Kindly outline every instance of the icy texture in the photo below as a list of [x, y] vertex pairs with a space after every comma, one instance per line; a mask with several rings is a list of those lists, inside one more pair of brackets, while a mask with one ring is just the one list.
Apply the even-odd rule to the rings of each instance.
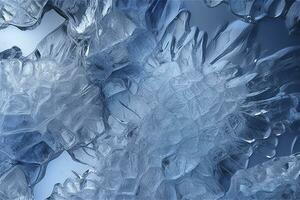
[[286, 15], [286, 24], [291, 33], [292, 32], [300, 33], [300, 1], [298, 0], [296, 0], [292, 5], [288, 11], [288, 13]]
[[139, 0], [127, 1], [123, 0], [113, 1], [110, 0], [100, 1], [93, 0], [89, 1], [81, 0], [72, 2], [68, 1], [53, 0], [49, 3], [54, 6], [57, 10], [69, 19], [68, 28], [68, 34], [86, 48], [84, 58], [84, 66], [87, 70], [88, 76], [92, 82], [100, 84], [115, 71], [119, 70], [129, 64], [144, 62], [144, 57], [152, 51], [156, 44], [155, 37], [158, 30], [164, 29], [167, 22], [174, 18], [177, 14], [182, 1], [157, 1]]
[[95, 0], [78, 0], [74, 1], [56, 0], [50, 0], [49, 5], [56, 9], [60, 13], [61, 13], [69, 20], [68, 25], [68, 31], [70, 35], [74, 35], [75, 38], [80, 36], [85, 37], [91, 37], [98, 27], [97, 23], [109, 10], [111, 8], [112, 0], [105, 0], [101, 1]]
[[47, 2], [47, 0], [0, 0], [0, 28], [6, 27], [8, 25], [12, 25], [24, 28], [32, 26], [37, 23], [42, 14], [43, 9]]
[[[102, 105], [100, 99], [99, 89], [89, 83], [85, 76], [83, 68], [79, 65], [80, 59], [78, 50], [66, 34], [64, 24], [40, 43], [34, 53], [26, 58], [21, 56], [19, 51], [16, 47], [10, 50], [10, 56], [7, 51], [0, 54], [3, 59], [0, 62], [1, 89], [0, 112], [0, 151], [3, 155], [4, 163], [1, 162], [1, 171], [6, 171], [13, 165], [17, 165], [24, 170], [30, 185], [35, 183], [43, 176], [46, 164], [64, 150], [69, 150], [79, 145], [84, 145], [88, 143], [104, 131], [104, 125], [102, 119]], [[12, 195], [17, 192], [17, 188], [11, 190]], [[15, 181], [18, 179], [9, 179]]]
[[33, 197], [29, 188], [28, 187], [28, 183], [26, 179], [24, 172], [17, 166], [7, 170], [7, 172], [1, 176], [0, 181], [0, 199], [3, 200], [31, 200]]
[[270, 17], [275, 18], [280, 16], [285, 15], [286, 21], [286, 25], [290, 33], [295, 33], [299, 34], [300, 14], [300, 0], [203, 0], [207, 6], [212, 7], [218, 6], [222, 3], [228, 4], [233, 14], [237, 15], [242, 19], [247, 22], [253, 23], [265, 17]]
[[254, 167], [249, 169], [243, 170], [238, 171], [232, 178], [230, 189], [226, 195], [227, 196], [221, 199], [239, 200], [241, 199], [250, 200], [258, 200], [281, 199], [300, 199], [300, 184], [299, 180], [300, 170], [300, 159], [299, 155], [291, 155], [293, 156], [286, 157], [276, 158]]
[[[226, 195], [216, 199], [223, 200], [238, 200], [242, 199], [248, 200], [291, 199], [300, 199], [300, 187], [299, 183], [300, 165], [299, 155], [290, 155], [292, 156], [276, 158], [251, 168], [237, 171], [233, 176], [231, 180], [231, 185]], [[62, 185], [58, 185], [56, 186], [52, 195], [48, 200], [59, 199], [85, 199], [90, 200], [105, 199], [101, 192], [103, 192], [99, 186], [103, 181], [92, 172], [86, 172], [83, 176], [79, 176], [74, 179], [69, 179]], [[201, 185], [197, 187], [192, 187], [193, 176], [189, 179], [181, 182], [179, 187], [175, 188], [172, 188], [173, 184], [163, 184], [163, 188], [164, 196], [158, 196], [150, 199], [214, 199], [209, 196], [193, 198], [192, 195], [194, 191], [201, 190]], [[128, 180], [125, 184], [118, 189], [128, 195], [115, 199], [135, 199], [128, 196], [134, 188], [132, 180]], [[186, 192], [187, 196], [177, 196], [179, 191], [175, 189], [180, 189]], [[152, 177], [148, 177], [148, 181], [153, 181], [155, 178], [155, 170]], [[117, 182], [112, 182], [113, 184]]]
[[[238, 21], [222, 26], [208, 40], [205, 32], [189, 25], [190, 12], [180, 9], [181, 1], [163, 0], [102, 0], [81, 0], [75, 1], [49, 0], [48, 5], [66, 17], [67, 22], [45, 38], [31, 55], [23, 57], [20, 50], [16, 47], [0, 53], [0, 157], [1, 161], [0, 170], [0, 184], [0, 199], [31, 198], [31, 187], [42, 178], [48, 163], [66, 149], [76, 161], [88, 164], [93, 170], [75, 178], [67, 179], [65, 183], [56, 185], [49, 200], [147, 199], [164, 200], [174, 199], [209, 200], [227, 198], [262, 197], [267, 194], [260, 191], [268, 187], [274, 197], [287, 194], [298, 195], [299, 185], [292, 174], [299, 164], [298, 155], [264, 163], [261, 168], [266, 168], [266, 178], [261, 180], [258, 187], [244, 186], [240, 179], [247, 173], [252, 182], [257, 182], [256, 175], [264, 172], [257, 166], [247, 169], [249, 160], [254, 152], [268, 158], [275, 157], [279, 136], [299, 129], [299, 79], [300, 47], [289, 47], [267, 56], [260, 56], [252, 37], [253, 24]], [[258, 19], [266, 15], [275, 17], [281, 15], [285, 1], [229, 1], [236, 14]], [[283, 162], [293, 162], [293, 166], [284, 168], [288, 173], [279, 170], [280, 166], [286, 166]], [[259, 13], [255, 9], [257, 4], [265, 7]], [[211, 1], [210, 7], [218, 5], [221, 1]]]
[[[81, 148], [71, 154], [77, 159], [94, 166], [96, 172], [76, 179], [69, 179], [62, 185], [57, 185], [50, 199], [196, 199], [218, 199], [225, 195], [230, 178], [237, 170], [246, 168], [252, 152], [260, 150], [268, 157], [274, 157], [276, 150], [276, 137], [285, 132], [285, 120], [289, 119], [292, 124], [297, 118], [294, 108], [298, 106], [297, 91], [288, 89], [299, 76], [297, 66], [300, 51], [298, 47], [288, 48], [278, 52], [273, 55], [256, 60], [254, 54], [248, 50], [248, 37], [253, 26], [239, 21], [220, 28], [213, 39], [206, 44], [206, 35], [195, 27], [189, 27], [189, 13], [182, 10], [167, 27], [153, 52], [147, 56], [143, 65], [127, 63], [124, 67], [110, 72], [102, 85], [106, 109], [107, 128], [105, 134], [85, 148], [88, 157]], [[241, 55], [244, 57], [241, 61], [236, 61]]]
[[241, 17], [250, 22], [255, 21], [267, 16], [270, 17], [276, 17], [280, 16], [283, 12], [285, 8], [286, 4], [286, 0], [204, 0], [204, 1], [208, 6], [213, 7], [218, 5], [224, 2], [228, 3], [231, 9], [234, 14]]

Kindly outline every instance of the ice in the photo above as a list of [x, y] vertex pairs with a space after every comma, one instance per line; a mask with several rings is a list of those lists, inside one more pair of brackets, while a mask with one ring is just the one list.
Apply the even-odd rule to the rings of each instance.
[[[179, 197], [189, 199], [218, 199], [226, 196], [231, 178], [238, 170], [247, 169], [249, 158], [254, 151], [263, 151], [265, 157], [272, 157], [276, 154], [277, 138], [286, 129], [280, 129], [281, 120], [288, 119], [293, 121], [293, 114], [289, 113], [298, 104], [292, 101], [280, 110], [273, 109], [272, 104], [280, 100], [293, 98], [289, 94], [272, 92], [269, 96], [258, 97], [263, 93], [260, 83], [268, 78], [277, 77], [277, 65], [281, 75], [288, 69], [296, 69], [298, 52], [298, 47], [288, 48], [266, 57], [257, 60], [247, 52], [248, 38], [251, 32], [252, 26], [239, 20], [221, 28], [206, 45], [206, 35], [195, 27], [189, 27], [189, 12], [181, 11], [163, 31], [162, 36], [154, 50], [146, 59], [143, 65], [128, 63], [126, 67], [110, 72], [104, 83], [104, 100], [108, 110], [107, 115], [108, 128], [103, 137], [98, 138], [96, 142], [88, 147], [88, 154], [94, 156], [84, 156], [84, 152], [74, 152], [74, 157], [93, 166], [96, 170], [95, 185], [89, 190], [78, 185], [81, 182], [90, 181], [90, 176], [67, 180], [63, 185], [56, 186], [50, 199], [68, 198], [89, 199], [172, 199]], [[294, 80], [292, 76], [285, 80], [269, 81], [270, 87], [280, 87], [285, 88], [284, 84], [292, 84]], [[268, 106], [261, 106], [258, 98], [263, 98], [262, 103], [267, 102]], [[238, 61], [237, 56], [243, 55], [245, 60]], [[277, 114], [279, 110], [286, 113], [284, 117]], [[133, 91], [132, 82], [137, 87]], [[138, 65], [140, 70], [134, 71]]]
[[[30, 181], [27, 185], [33, 185], [42, 178], [47, 163], [53, 159], [64, 150], [69, 150], [88, 143], [99, 135], [104, 131], [104, 125], [102, 119], [102, 106], [100, 96], [99, 89], [91, 85], [84, 74], [84, 69], [79, 65], [80, 61], [79, 52], [73, 43], [66, 34], [66, 26], [62, 25], [39, 44], [34, 53], [26, 57], [21, 56], [19, 48], [13, 48], [1, 53], [2, 59], [0, 63], [1, 85], [1, 99], [0, 103], [1, 107], [0, 113], [1, 133], [0, 138], [1, 146], [0, 150], [8, 156], [12, 161], [13, 165], [19, 164], [25, 173], [26, 179]], [[10, 179], [10, 181], [15, 181], [18, 179]]]
[[287, 14], [286, 15], [286, 25], [291, 33], [299, 33], [300, 29], [299, 27], [300, 21], [300, 2], [297, 0], [291, 5], [291, 7], [289, 9]]
[[292, 155], [288, 157], [282, 157], [273, 159], [264, 163], [248, 169], [238, 171], [232, 178], [230, 189], [226, 195], [223, 199], [255, 199], [259, 200], [274, 199], [299, 199], [300, 196], [299, 177], [300, 168], [299, 155]]
[[81, 174], [85, 172], [85, 171], [89, 169], [89, 166], [87, 165], [82, 164], [73, 160], [67, 152], [63, 152], [60, 156], [51, 161], [47, 166], [47, 170], [45, 174], [45, 177], [38, 183], [34, 186], [34, 191], [33, 191], [35, 199], [38, 200], [43, 200], [47, 198], [52, 192], [53, 188], [54, 185], [58, 183], [63, 183], [67, 178], [72, 177], [76, 177], [76, 174]]
[[68, 26], [68, 30], [69, 34], [73, 36], [77, 39], [83, 39], [87, 37], [92, 37], [95, 30], [98, 19], [101, 19], [102, 15], [105, 15], [109, 8], [112, 1], [110, 0], [105, 0], [101, 1], [95, 0], [80, 0], [74, 1], [54, 0], [50, 0], [49, 5], [57, 10], [65, 16], [69, 21]]
[[206, 5], [210, 7], [215, 7], [223, 3], [228, 4], [233, 14], [237, 15], [239, 17], [244, 21], [251, 23], [254, 23], [266, 17], [276, 18], [280, 16], [285, 16], [286, 26], [290, 33], [299, 33], [299, 16], [300, 4], [299, 0], [285, 1], [287, 0], [227, 0], [203, 0]]
[[42, 41], [45, 37], [59, 26], [66, 20], [58, 14], [58, 13], [53, 10], [50, 11], [43, 14], [43, 17], [37, 27], [33, 29], [29, 28], [29, 29], [24, 30], [24, 27], [22, 30], [17, 27], [13, 26], [8, 26], [7, 28], [3, 29], [0, 30], [0, 36], [1, 34], [0, 41], [1, 45], [0, 48], [0, 52], [4, 51], [14, 46], [18, 47], [22, 50], [23, 56], [27, 56], [33, 52], [40, 41]]
[[[154, 0], [112, 1], [81, 0], [73, 1], [50, 0], [47, 4], [66, 18], [66, 22], [40, 42], [33, 53], [25, 57], [16, 46], [0, 53], [0, 161], [0, 178], [8, 184], [0, 183], [0, 194], [12, 195], [4, 198], [11, 199], [18, 197], [31, 199], [32, 187], [43, 178], [48, 163], [66, 150], [75, 161], [88, 165], [90, 170], [72, 177], [54, 187], [50, 200], [145, 199], [191, 199], [196, 200], [264, 198], [298, 198], [298, 156], [277, 157], [277, 148], [279, 136], [299, 130], [299, 63], [300, 47], [287, 47], [269, 55], [258, 55], [253, 32], [255, 25], [238, 20], [222, 26], [210, 37], [197, 27], [189, 26], [190, 12], [181, 8], [181, 1]], [[278, 17], [283, 11], [285, 1], [233, 1], [229, 2], [234, 13], [248, 19], [258, 20], [265, 16]], [[249, 168], [248, 163], [253, 154], [275, 159]], [[205, 1], [211, 6], [217, 6], [222, 1]], [[20, 176], [20, 182], [9, 177]], [[10, 186], [15, 188], [9, 194]]]
[[101, 190], [99, 186], [102, 182], [98, 178], [96, 174], [88, 171], [83, 174], [79, 176], [74, 179], [69, 178], [62, 184], [57, 184], [54, 188], [52, 195], [48, 198], [49, 200], [64, 199], [74, 200], [77, 199], [82, 199], [91, 200], [102, 199], [102, 197]]
[[223, 0], [204, 0], [204, 1], [208, 6], [213, 7], [218, 5], [224, 2], [224, 3], [227, 2], [230, 7], [232, 12], [236, 15], [241, 17], [247, 21], [251, 22], [262, 19], [263, 18], [267, 16], [270, 17], [277, 17], [282, 15], [286, 5], [286, 0], [231, 0], [227, 1]]
[[31, 200], [33, 197], [31, 191], [28, 187], [28, 183], [26, 179], [26, 177], [22, 170], [17, 166], [16, 166], [6, 171], [6, 173], [1, 176], [0, 183], [0, 191], [1, 191], [0, 195], [0, 199], [3, 200], [5, 199], [10, 200], [16, 199], [23, 200]]
[[47, 2], [47, 0], [1, 0], [0, 3], [0, 11], [1, 15], [0, 20], [0, 26], [1, 28], [5, 27], [9, 25], [13, 25], [21, 28], [25, 28], [30, 27], [34, 25], [38, 22], [41, 17], [43, 10], [43, 9]]

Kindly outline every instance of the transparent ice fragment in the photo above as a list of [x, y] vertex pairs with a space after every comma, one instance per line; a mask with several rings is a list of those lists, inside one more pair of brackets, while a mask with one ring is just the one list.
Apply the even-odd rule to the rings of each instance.
[[46, 4], [48, 0], [1, 0], [0, 3], [0, 29], [9, 25], [13, 25], [21, 28], [25, 28], [30, 27], [34, 25], [38, 22], [41, 17], [43, 10], [43, 9]]
[[96, 25], [97, 27], [97, 21], [103, 17], [109, 10], [111, 6], [112, 0], [97, 1], [99, 0], [82, 0], [72, 1], [56, 0], [52, 0], [48, 2], [50, 6], [51, 6], [68, 19], [68, 33], [77, 40], [89, 38], [94, 36]]

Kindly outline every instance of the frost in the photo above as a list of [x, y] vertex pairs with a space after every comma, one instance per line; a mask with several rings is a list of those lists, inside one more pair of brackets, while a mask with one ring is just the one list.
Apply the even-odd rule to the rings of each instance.
[[[299, 160], [297, 155], [275, 158], [260, 165], [248, 168], [249, 159], [256, 152], [267, 158], [275, 157], [280, 135], [286, 134], [291, 130], [299, 130], [299, 69], [300, 47], [288, 47], [268, 56], [257, 55], [257, 49], [251, 38], [254, 25], [241, 21], [236, 21], [221, 27], [208, 39], [206, 33], [189, 24], [190, 12], [181, 9], [180, 1], [121, 0], [117, 1], [68, 1], [52, 0], [47, 3], [69, 20], [47, 36], [29, 57], [23, 57], [19, 49], [15, 47], [0, 53], [0, 75], [1, 79], [0, 106], [0, 168], [1, 178], [14, 188], [7, 195], [7, 188], [0, 184], [0, 190], [8, 200], [17, 196], [31, 199], [30, 187], [41, 179], [48, 162], [65, 150], [69, 152], [73, 159], [88, 165], [93, 169], [55, 186], [49, 200], [146, 199], [235, 199], [250, 198], [263, 199], [279, 197], [297, 199], [299, 187], [297, 181]], [[243, 16], [252, 15], [256, 20], [266, 15], [275, 17], [280, 15], [285, 4], [280, 1], [229, 1], [236, 14]], [[251, 9], [254, 5], [265, 6], [260, 13]], [[9, 178], [7, 172], [22, 178], [20, 182]], [[213, 7], [222, 1], [205, 1]]]

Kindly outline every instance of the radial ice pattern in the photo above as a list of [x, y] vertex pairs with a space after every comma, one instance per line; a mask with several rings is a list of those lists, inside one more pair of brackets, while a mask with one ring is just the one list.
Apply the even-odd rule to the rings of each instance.
[[[294, 175], [287, 175], [283, 181], [276, 180], [276, 175], [286, 173], [280, 170], [268, 171], [266, 181], [261, 180], [261, 188], [245, 187], [238, 180], [246, 174], [255, 178], [258, 167], [247, 169], [249, 159], [253, 152], [258, 152], [267, 158], [275, 157], [278, 136], [299, 129], [299, 113], [300, 47], [288, 47], [264, 58], [259, 55], [252, 37], [253, 24], [237, 21], [220, 27], [209, 41], [205, 32], [189, 25], [190, 12], [180, 9], [180, 1], [164, 0], [102, 0], [86, 0], [70, 1], [50, 0], [49, 5], [67, 18], [67, 23], [45, 38], [30, 56], [24, 58], [17, 47], [0, 53], [1, 96], [0, 103], [1, 129], [0, 140], [1, 176], [0, 191], [5, 195], [2, 199], [13, 199], [17, 196], [31, 199], [30, 187], [42, 177], [47, 163], [62, 151], [67, 150], [75, 160], [90, 165], [94, 170], [72, 179], [67, 179], [65, 183], [56, 185], [50, 200], [147, 199], [163, 200], [174, 199], [208, 200], [227, 198], [237, 198], [241, 196], [268, 197], [259, 190], [268, 187], [274, 198], [277, 194], [294, 198], [299, 188]], [[276, 13], [281, 13], [282, 1], [257, 1], [249, 6], [265, 2]], [[274, 160], [262, 165], [272, 170], [282, 165]], [[285, 162], [289, 160], [299, 166], [298, 155], [279, 159]], [[20, 176], [22, 181], [17, 182], [9, 176]], [[269, 187], [269, 178], [277, 182]], [[16, 188], [8, 193], [7, 185]], [[267, 14], [257, 13], [258, 18]]]
[[[262, 151], [268, 158], [275, 155], [277, 135], [284, 133], [288, 125], [297, 122], [298, 90], [294, 86], [299, 78], [299, 47], [288, 48], [266, 57], [256, 60], [255, 51], [250, 49], [248, 37], [251, 33], [252, 25], [237, 21], [220, 28], [211, 41], [207, 42], [206, 35], [195, 27], [189, 27], [189, 12], [181, 11], [161, 33], [153, 32], [157, 44], [151, 53], [146, 56], [143, 63], [126, 61], [123, 66], [109, 72], [101, 82], [106, 110], [107, 128], [104, 134], [84, 149], [89, 155], [85, 154], [81, 148], [71, 153], [75, 158], [94, 166], [95, 172], [85, 174], [75, 179], [68, 179], [64, 184], [56, 186], [50, 199], [196, 199], [218, 199], [226, 196], [226, 183], [237, 170], [246, 168], [249, 158], [253, 151]], [[100, 51], [97, 57], [108, 57], [112, 54]]]

